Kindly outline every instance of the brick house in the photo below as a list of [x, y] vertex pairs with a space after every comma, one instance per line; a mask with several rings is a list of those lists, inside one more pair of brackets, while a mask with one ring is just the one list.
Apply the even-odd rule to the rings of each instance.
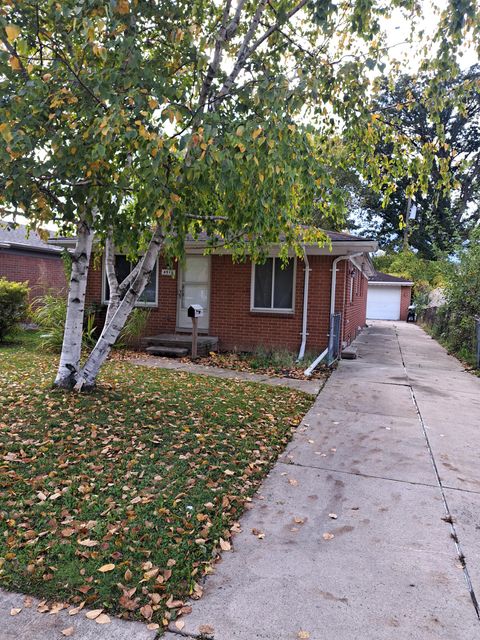
[[[254, 265], [249, 261], [235, 264], [229, 254], [221, 250], [209, 256], [204, 255], [206, 245], [200, 241], [187, 241], [185, 262], [170, 268], [160, 257], [139, 305], [150, 309], [145, 337], [158, 336], [152, 344], [173, 344], [174, 339], [191, 332], [192, 324], [186, 310], [193, 302], [202, 305], [205, 314], [199, 320], [199, 331], [205, 336], [211, 336], [221, 350], [250, 351], [258, 347], [286, 349], [293, 352], [304, 350], [315, 353], [324, 350], [328, 343], [331, 311], [340, 314], [339, 339], [343, 346], [348, 345], [365, 325], [368, 278], [374, 271], [368, 254], [377, 249], [377, 242], [343, 233], [328, 232], [332, 247], [306, 246], [304, 258], [291, 257], [286, 268], [282, 268], [278, 255], [278, 248], [273, 248], [267, 261], [261, 265]], [[108, 286], [104, 266], [101, 260], [94, 261], [90, 270], [87, 291], [87, 302], [105, 308], [108, 301]], [[118, 255], [116, 265], [119, 279], [123, 279], [131, 268], [125, 257]], [[331, 305], [332, 281], [334, 288], [334, 301]]]
[[23, 282], [27, 281], [30, 288], [30, 300], [43, 295], [47, 292], [64, 293], [66, 289], [66, 282], [63, 261], [61, 256], [62, 248], [48, 244], [36, 233], [32, 231], [28, 232], [26, 227], [0, 220], [0, 276], [12, 281]]

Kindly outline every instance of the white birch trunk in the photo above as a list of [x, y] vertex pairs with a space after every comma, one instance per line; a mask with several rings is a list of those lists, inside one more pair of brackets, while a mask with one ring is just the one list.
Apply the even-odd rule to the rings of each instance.
[[112, 234], [113, 233], [109, 232], [106, 239], [105, 246], [105, 266], [107, 278], [109, 286], [109, 299], [104, 326], [109, 324], [119, 305], [121, 298], [119, 285], [115, 270], [115, 252]]
[[94, 386], [98, 372], [108, 356], [136, 303], [143, 292], [153, 270], [162, 245], [162, 233], [158, 228], [154, 233], [147, 250], [139, 265], [138, 273], [120, 302], [108, 325], [106, 324], [96, 344], [76, 378], [75, 390], [90, 389]]
[[[72, 262], [71, 273], [68, 295], [67, 309], [62, 349], [57, 374], [55, 381], [55, 386], [65, 388], [72, 388], [75, 382], [75, 375], [78, 370], [81, 356], [85, 299], [88, 272], [94, 236], [92, 229], [84, 216], [82, 216], [77, 226], [77, 239], [75, 249], [71, 257]], [[92, 215], [95, 220], [97, 210], [93, 210]]]

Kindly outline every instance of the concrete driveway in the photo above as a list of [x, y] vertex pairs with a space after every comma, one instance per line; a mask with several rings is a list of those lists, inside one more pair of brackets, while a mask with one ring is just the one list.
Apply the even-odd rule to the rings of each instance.
[[288, 449], [263, 484], [250, 509], [241, 521], [242, 532], [235, 537], [234, 552], [225, 553], [214, 574], [206, 580], [204, 597], [194, 605], [181, 631], [173, 627], [164, 640], [205, 635], [220, 640], [294, 640], [300, 638], [315, 640], [479, 640], [480, 630], [475, 594], [480, 595], [480, 379], [474, 378], [418, 327], [406, 323], [374, 322], [357, 340], [359, 359], [341, 362], [309, 412]]

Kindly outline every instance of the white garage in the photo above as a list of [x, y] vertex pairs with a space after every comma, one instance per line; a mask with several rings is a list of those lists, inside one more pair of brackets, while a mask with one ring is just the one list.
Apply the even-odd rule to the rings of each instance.
[[412, 282], [405, 279], [378, 272], [369, 279], [368, 287], [367, 304], [367, 319], [395, 320], [406, 319], [406, 315], [410, 302]]

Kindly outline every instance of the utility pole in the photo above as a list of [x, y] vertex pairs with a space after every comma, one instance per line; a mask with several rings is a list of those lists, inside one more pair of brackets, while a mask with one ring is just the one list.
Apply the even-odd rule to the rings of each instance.
[[406, 213], [404, 230], [403, 237], [403, 250], [407, 252], [409, 248], [408, 231], [410, 213], [412, 202], [411, 196], [409, 196], [407, 202], [407, 209]]

